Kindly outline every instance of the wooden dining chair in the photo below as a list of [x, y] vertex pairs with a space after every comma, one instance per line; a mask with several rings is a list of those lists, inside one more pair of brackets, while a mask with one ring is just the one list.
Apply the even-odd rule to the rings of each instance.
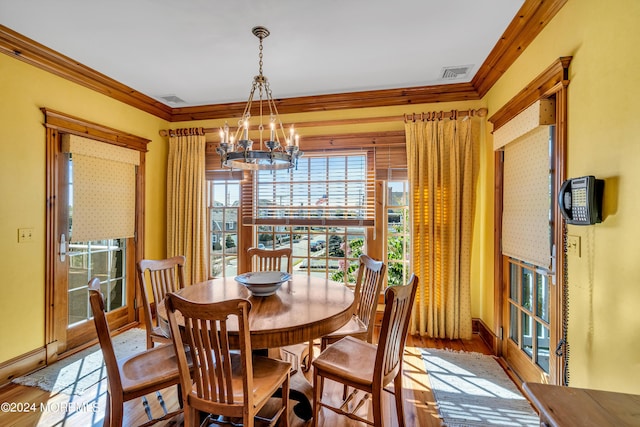
[[[376, 345], [348, 336], [331, 345], [319, 355], [313, 363], [314, 371], [314, 413], [312, 426], [317, 426], [320, 409], [325, 407], [339, 414], [373, 426], [382, 426], [382, 390], [393, 380], [397, 418], [397, 426], [404, 427], [404, 418], [402, 398], [402, 364], [410, 313], [414, 303], [418, 280], [416, 276], [412, 275], [407, 285], [389, 287], [385, 292], [385, 307], [379, 339]], [[322, 400], [324, 379], [329, 379], [355, 388], [340, 406], [333, 406]], [[355, 414], [371, 396], [373, 421]], [[358, 402], [356, 396], [358, 389], [365, 392]]]
[[[253, 271], [285, 271], [292, 274], [292, 248], [270, 249], [263, 249], [255, 247], [251, 247], [246, 251]], [[280, 348], [279, 354], [281, 359], [291, 363], [291, 375], [295, 374], [298, 370], [301, 364], [301, 360], [304, 356], [304, 349], [312, 349], [312, 343], [302, 345], [300, 344]]]
[[[386, 269], [386, 265], [381, 261], [377, 261], [362, 253], [359, 258], [359, 266], [356, 278], [355, 295], [354, 303], [356, 307], [355, 313], [348, 323], [336, 331], [321, 338], [321, 351], [325, 350], [327, 346], [347, 336], [351, 336], [365, 341], [371, 343], [373, 339], [375, 320], [379, 297], [383, 286]], [[312, 361], [313, 352], [310, 352], [308, 367]]]
[[162, 329], [158, 323], [158, 319], [152, 317], [151, 303], [147, 289], [151, 288], [153, 300], [156, 304], [164, 299], [166, 294], [170, 292], [174, 292], [184, 287], [184, 272], [185, 256], [176, 256], [171, 258], [159, 260], [155, 260], [143, 259], [137, 263], [137, 270], [141, 291], [143, 307], [145, 314], [145, 327], [147, 335], [147, 348], [153, 347], [155, 343], [168, 344], [172, 342], [167, 333]]
[[[292, 270], [292, 264], [291, 260], [292, 252], [292, 248], [270, 249], [261, 249], [256, 247], [252, 247], [247, 250], [247, 254], [249, 258], [253, 271], [285, 271], [291, 274]], [[286, 261], [286, 264], [283, 269], [283, 261]]]
[[[282, 396], [289, 396], [290, 363], [253, 354], [250, 339], [249, 322], [250, 302], [242, 298], [213, 303], [198, 303], [187, 300], [176, 294], [168, 293], [166, 300], [167, 313], [177, 357], [183, 393], [184, 421], [185, 427], [200, 425], [199, 411], [208, 413], [205, 423], [242, 420], [243, 426], [254, 426], [255, 418], [277, 390], [282, 389]], [[282, 404], [268, 422], [269, 427], [279, 420], [282, 426], [289, 426], [289, 399], [278, 398]], [[239, 350], [232, 351], [228, 327], [229, 322], [238, 327]], [[186, 359], [185, 344], [189, 347], [193, 364], [191, 373]], [[184, 327], [179, 326], [177, 316], [182, 316]], [[263, 413], [258, 419], [264, 420]]]
[[153, 420], [145, 395], [162, 390], [173, 385], [179, 385], [179, 374], [176, 354], [172, 345], [166, 345], [155, 347], [131, 356], [120, 359], [116, 358], [108, 324], [104, 310], [104, 302], [100, 287], [100, 282], [98, 278], [93, 278], [89, 283], [89, 297], [95, 325], [107, 372], [107, 396], [105, 413], [103, 426], [123, 426], [124, 403], [133, 399], [142, 397], [149, 421], [143, 425], [150, 425], [173, 417], [183, 410], [168, 412], [159, 393], [158, 398], [164, 411], [164, 415]]

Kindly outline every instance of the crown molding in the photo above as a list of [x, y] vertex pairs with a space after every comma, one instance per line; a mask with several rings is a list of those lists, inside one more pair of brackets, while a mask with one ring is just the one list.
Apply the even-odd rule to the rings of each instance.
[[[279, 114], [326, 111], [334, 110], [399, 105], [405, 105], [466, 100], [476, 100], [480, 98], [470, 83], [458, 83], [460, 84], [443, 85], [355, 92], [280, 99], [274, 100]], [[172, 122], [223, 118], [241, 116], [246, 105], [246, 101], [237, 103], [217, 104], [189, 107], [173, 108]]]
[[162, 103], [108, 77], [78, 62], [16, 32], [0, 24], [0, 51], [10, 56], [78, 84], [110, 97], [165, 120], [171, 120], [172, 109]]
[[[407, 105], [428, 103], [475, 100], [481, 99], [562, 7], [568, 0], [525, 0], [522, 6], [470, 83], [462, 83], [369, 91], [279, 99], [275, 102], [280, 114], [387, 106]], [[242, 115], [246, 103], [229, 103], [177, 108], [172, 108], [34, 41], [0, 25], [0, 52], [8, 55], [115, 99], [170, 122], [225, 118]]]
[[549, 1], [539, 0], [526, 0], [489, 55], [472, 80], [472, 84], [479, 96], [483, 97], [529, 45], [564, 5], [567, 0], [553, 0]]

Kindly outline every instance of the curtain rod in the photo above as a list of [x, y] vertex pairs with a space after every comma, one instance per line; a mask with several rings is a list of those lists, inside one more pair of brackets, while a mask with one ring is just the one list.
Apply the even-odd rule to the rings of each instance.
[[[426, 113], [412, 114], [405, 114], [402, 116], [389, 116], [343, 119], [328, 120], [293, 123], [297, 128], [354, 124], [378, 123], [382, 122], [405, 121], [419, 119], [425, 120], [423, 117], [433, 117], [426, 120], [433, 120], [437, 118], [463, 117], [467, 116], [472, 117], [476, 116], [481, 117], [485, 117], [488, 112], [487, 108], [481, 108], [479, 109], [455, 110]], [[182, 135], [188, 135], [193, 133], [183, 133], [188, 131], [197, 130], [201, 131], [205, 134], [218, 132], [220, 128], [214, 127], [208, 127], [204, 128], [166, 129], [159, 130], [160, 136], [164, 137]]]
[[419, 121], [431, 121], [440, 120], [448, 118], [455, 120], [459, 117], [472, 117], [476, 116], [481, 117], [485, 117], [488, 112], [488, 108], [481, 108], [476, 110], [472, 109], [466, 110], [435, 111], [424, 113], [419, 113], [405, 114], [404, 119], [405, 123]]
[[205, 135], [206, 129], [202, 127], [197, 128], [183, 128], [175, 129], [161, 130], [160, 133], [161, 136], [182, 136], [201, 135]]

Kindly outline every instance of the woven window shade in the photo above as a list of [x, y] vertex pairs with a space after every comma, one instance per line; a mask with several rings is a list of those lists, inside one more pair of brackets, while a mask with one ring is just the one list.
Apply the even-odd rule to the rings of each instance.
[[65, 133], [62, 138], [62, 151], [72, 155], [73, 174], [72, 178], [73, 200], [72, 223], [70, 242], [84, 242], [107, 239], [133, 237], [135, 229], [136, 166], [139, 165], [140, 155], [138, 151], [124, 148]]
[[506, 145], [504, 151], [504, 183], [503, 194], [502, 249], [503, 254], [538, 266], [549, 268], [551, 259], [550, 235], [551, 231], [549, 218], [551, 198], [550, 187], [550, 156], [549, 152], [550, 126], [539, 126], [534, 130]]
[[375, 192], [375, 160], [372, 152], [368, 152], [317, 154], [305, 152], [305, 156], [299, 159], [297, 167], [289, 170], [263, 171], [254, 172], [254, 186], [243, 185], [242, 196], [242, 221], [244, 225], [287, 225], [310, 226], [374, 226]]

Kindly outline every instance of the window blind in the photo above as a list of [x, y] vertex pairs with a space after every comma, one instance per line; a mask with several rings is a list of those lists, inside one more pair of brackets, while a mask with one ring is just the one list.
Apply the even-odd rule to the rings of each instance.
[[375, 184], [375, 158], [372, 152], [360, 152], [332, 154], [322, 153], [317, 154], [305, 152], [305, 156], [298, 160], [297, 168], [287, 170], [265, 171], [255, 171], [254, 176], [254, 186], [243, 186], [242, 220], [245, 225], [352, 226], [374, 226]]
[[503, 199], [502, 248], [503, 254], [538, 266], [549, 268], [551, 259], [551, 235], [550, 218], [551, 196], [550, 165], [550, 140], [553, 134], [551, 126], [539, 126], [525, 135], [506, 145], [504, 149], [504, 176]]
[[135, 229], [136, 166], [140, 163], [140, 153], [137, 151], [65, 133], [62, 137], [62, 152], [70, 153], [72, 158], [72, 207], [71, 218], [72, 222], [70, 242], [84, 242], [114, 238], [133, 237]]
[[375, 152], [376, 176], [376, 180], [388, 181], [403, 180], [408, 180], [407, 163], [406, 144], [402, 144], [398, 145], [383, 147], [376, 147]]

